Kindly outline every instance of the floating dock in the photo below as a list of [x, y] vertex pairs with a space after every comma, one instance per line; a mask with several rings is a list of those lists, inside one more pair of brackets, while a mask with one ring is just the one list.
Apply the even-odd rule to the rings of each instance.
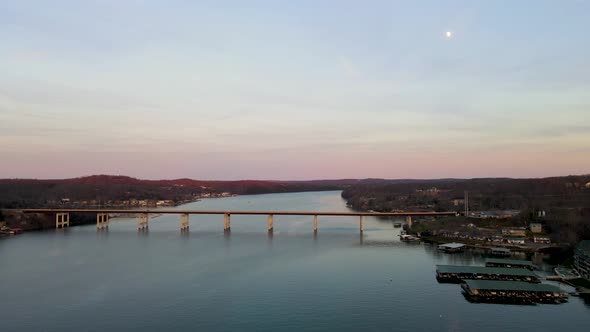
[[556, 286], [544, 284], [533, 284], [525, 282], [509, 281], [471, 280], [467, 280], [461, 287], [463, 288], [465, 297], [469, 300], [475, 302], [508, 303], [530, 304], [543, 303], [553, 303], [555, 304], [567, 302], [568, 295]]
[[497, 248], [491, 248], [491, 255], [503, 257], [507, 257], [511, 256], [511, 250], [506, 248], [499, 248], [495, 247]]
[[489, 258], [485, 260], [485, 266], [488, 267], [494, 267], [517, 268], [521, 268], [530, 270], [534, 270], [534, 266], [531, 261], [521, 260], [499, 259], [497, 259]]
[[529, 270], [525, 269], [502, 268], [494, 267], [468, 266], [446, 265], [437, 265], [436, 273], [436, 277], [439, 282], [452, 282], [459, 283], [465, 280], [483, 280], [506, 281], [521, 281], [531, 283], [540, 283], [540, 281], [535, 273]]
[[438, 250], [449, 253], [461, 252], [465, 250], [466, 245], [461, 243], [456, 243], [452, 242], [454, 243], [448, 243], [439, 245], [437, 248]]

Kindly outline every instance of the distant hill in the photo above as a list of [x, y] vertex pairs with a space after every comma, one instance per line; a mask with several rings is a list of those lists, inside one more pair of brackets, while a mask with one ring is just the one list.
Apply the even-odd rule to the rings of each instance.
[[342, 189], [358, 182], [358, 180], [283, 181], [269, 181], [251, 180], [229, 181], [206, 181], [189, 179], [157, 180], [144, 180], [126, 176], [100, 175], [94, 175], [85, 177], [66, 179], [49, 180], [35, 179], [0, 179], [0, 208], [14, 208], [52, 206], [65, 199], [72, 201], [92, 201], [109, 202], [135, 200], [171, 200], [177, 202], [187, 201], [204, 194], [215, 194], [228, 193], [241, 195], [253, 194], [331, 190]]
[[[109, 201], [148, 200], [171, 200], [175, 202], [187, 201], [207, 193], [212, 194], [230, 193], [239, 195], [330, 190], [344, 190], [343, 195], [355, 208], [366, 208], [376, 210], [385, 210], [396, 208], [391, 199], [392, 195], [410, 192], [423, 188], [437, 187], [444, 190], [444, 197], [448, 199], [463, 196], [464, 190], [469, 190], [474, 198], [478, 195], [489, 195], [493, 200], [480, 201], [481, 208], [517, 208], [523, 201], [522, 197], [528, 197], [532, 195], [560, 195], [569, 193], [577, 186], [581, 188], [590, 180], [589, 175], [532, 179], [488, 178], [476, 179], [438, 179], [432, 180], [410, 179], [380, 179], [376, 178], [291, 181], [259, 180], [219, 181], [207, 181], [184, 178], [168, 180], [145, 180], [119, 175], [94, 175], [78, 178], [50, 180], [36, 179], [0, 179], [0, 208], [14, 208], [52, 206], [64, 199], [72, 201], [99, 201], [103, 204]], [[372, 197], [369, 203], [372, 207], [367, 207], [367, 197]], [[570, 188], [565, 185], [570, 182]]]

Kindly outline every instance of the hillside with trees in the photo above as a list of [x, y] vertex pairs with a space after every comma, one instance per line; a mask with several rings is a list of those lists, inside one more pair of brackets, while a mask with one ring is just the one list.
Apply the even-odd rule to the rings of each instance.
[[13, 209], [39, 207], [51, 207], [65, 204], [92, 205], [98, 204], [105, 206], [140, 200], [155, 201], [171, 201], [177, 204], [196, 199], [203, 196], [212, 197], [222, 194], [235, 194], [239, 195], [330, 190], [338, 190], [357, 182], [357, 180], [307, 181], [255, 181], [251, 180], [237, 181], [204, 181], [189, 179], [163, 180], [143, 180], [125, 176], [97, 175], [70, 179], [52, 180], [22, 179], [0, 179], [0, 208]]
[[499, 178], [430, 180], [389, 184], [357, 184], [343, 190], [342, 197], [346, 199], [349, 206], [357, 210], [371, 210], [383, 212], [411, 210], [418, 211], [454, 211], [462, 214], [465, 208], [464, 197], [468, 191], [469, 211], [490, 211], [517, 210], [521, 212], [513, 220], [515, 225], [526, 225], [531, 222], [540, 222], [552, 233], [555, 241], [573, 243], [581, 239], [590, 239], [590, 187], [586, 184], [590, 183], [590, 175], [530, 179], [521, 179]]

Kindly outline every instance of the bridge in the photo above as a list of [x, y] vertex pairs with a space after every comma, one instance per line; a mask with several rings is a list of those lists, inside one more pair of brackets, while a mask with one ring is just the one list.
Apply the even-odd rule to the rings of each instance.
[[230, 231], [231, 227], [231, 215], [262, 215], [267, 216], [267, 228], [268, 232], [273, 232], [274, 226], [274, 216], [313, 216], [313, 230], [316, 234], [318, 230], [318, 216], [332, 216], [359, 217], [359, 227], [361, 234], [364, 230], [363, 218], [368, 216], [379, 217], [406, 217], [406, 223], [411, 227], [412, 223], [412, 217], [417, 217], [456, 216], [456, 212], [330, 212], [308, 211], [249, 211], [205, 210], [184, 210], [148, 209], [142, 210], [120, 209], [22, 209], [23, 213], [55, 214], [55, 221], [56, 229], [70, 226], [70, 213], [96, 213], [97, 229], [109, 228], [108, 227], [111, 214], [133, 214], [137, 216], [138, 226], [138, 230], [147, 230], [149, 223], [149, 218], [150, 214], [175, 214], [180, 216], [180, 231], [186, 231], [189, 227], [189, 215], [224, 215], [224, 231]]

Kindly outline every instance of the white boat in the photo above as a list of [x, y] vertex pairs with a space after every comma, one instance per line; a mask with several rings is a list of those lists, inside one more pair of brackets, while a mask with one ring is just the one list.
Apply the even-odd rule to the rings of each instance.
[[400, 234], [400, 240], [406, 242], [419, 242], [420, 240], [421, 239], [413, 235], [404, 234]]

